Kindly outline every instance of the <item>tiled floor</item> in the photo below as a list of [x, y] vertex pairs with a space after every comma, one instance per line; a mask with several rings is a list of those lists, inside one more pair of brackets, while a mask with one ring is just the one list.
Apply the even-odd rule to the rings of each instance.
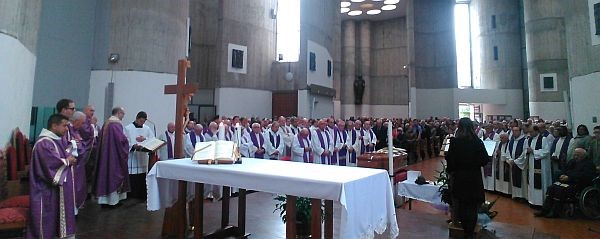
[[[534, 210], [527, 205], [513, 200], [507, 197], [501, 196], [494, 209], [500, 212], [489, 228], [490, 231], [480, 238], [600, 238], [600, 233], [594, 232], [588, 228], [600, 231], [600, 221], [592, 221], [580, 219], [546, 219], [533, 217]], [[77, 238], [140, 238], [149, 239], [160, 238], [163, 216], [163, 211], [147, 212], [144, 202], [133, 200], [126, 200], [123, 206], [113, 209], [103, 209], [94, 203], [88, 202], [88, 206], [80, 211], [77, 221], [78, 233]], [[446, 221], [448, 217], [445, 213], [425, 203], [413, 202], [413, 210], [397, 209], [397, 215], [400, 231], [400, 238], [448, 238], [448, 231]], [[248, 195], [247, 224], [247, 232], [251, 234], [251, 238], [267, 239], [276, 238], [284, 238], [286, 228], [279, 218], [277, 213], [273, 213], [274, 206], [273, 195], [259, 192]], [[205, 213], [205, 231], [210, 231], [216, 229], [220, 223], [220, 202], [206, 202]], [[426, 160], [410, 166], [411, 169], [421, 170], [427, 179], [433, 180], [434, 170], [441, 168], [440, 158]], [[237, 222], [236, 211], [237, 200], [232, 198], [231, 223]], [[499, 195], [487, 194], [488, 199], [494, 199]], [[388, 238], [385, 234], [375, 238]]]

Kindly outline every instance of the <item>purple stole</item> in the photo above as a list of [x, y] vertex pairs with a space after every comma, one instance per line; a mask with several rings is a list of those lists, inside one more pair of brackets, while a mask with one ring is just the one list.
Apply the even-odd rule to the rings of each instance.
[[361, 127], [360, 132], [361, 137], [362, 136], [361, 143], [361, 147], [360, 151], [362, 155], [363, 154], [366, 152], [366, 145], [364, 143], [364, 131]]
[[[169, 159], [174, 159], [173, 150], [172, 146], [173, 147], [172, 143], [171, 138], [169, 135], [168, 131], [165, 131], [166, 138], [167, 142], [168, 158]], [[195, 141], [195, 136], [194, 139]]]
[[[341, 166], [346, 166], [346, 162], [347, 148], [343, 149], [342, 147], [337, 153], [337, 154], [334, 153], [331, 158], [332, 160], [331, 164], [333, 165], [338, 164]], [[342, 143], [346, 143], [347, 137], [347, 132], [346, 130], [340, 131], [337, 127], [335, 128], [334, 129], [334, 148], [337, 143], [337, 136], [340, 135], [340, 142]], [[338, 162], [339, 159], [339, 164]]]
[[[375, 149], [375, 145], [367, 147], [366, 148], [366, 152], [373, 152]], [[372, 129], [369, 130], [370, 140], [374, 139], [373, 138], [373, 136], [374, 134]], [[369, 143], [371, 143], [370, 141]]]
[[[533, 164], [534, 172], [534, 176], [533, 180], [534, 182], [534, 188], [537, 189], [542, 189], [541, 165], [541, 160], [535, 159], [534, 157], [534, 166]], [[534, 150], [537, 150], [542, 149], [542, 141], [543, 135], [539, 134], [536, 142]], [[529, 138], [528, 140], [528, 144], [530, 148], [533, 140], [533, 138]], [[535, 156], [530, 156], [533, 157]]]
[[[561, 151], [559, 155], [559, 160], [558, 165], [555, 165], [554, 161], [552, 164], [553, 170], [554, 171], [559, 171], [563, 169], [566, 165], [566, 161], [568, 146], [571, 139], [571, 138], [567, 136], [564, 140], [562, 146]], [[552, 157], [552, 156], [556, 150], [558, 141], [561, 138], [559, 137], [554, 140], [550, 150], [550, 157]], [[554, 168], [554, 167], [558, 167], [559, 168]]]
[[[259, 149], [263, 148], [264, 143], [264, 139], [262, 135], [263, 134], [259, 134], [259, 139], [256, 138], [256, 134], [254, 133], [250, 133], [250, 137], [253, 144], [253, 145]], [[256, 153], [255, 151], [254, 157], [257, 158], [262, 158], [264, 157], [264, 153]]]
[[[271, 145], [273, 145], [275, 149], [279, 148], [280, 142], [280, 136], [278, 133], [275, 139], [272, 134], [274, 132], [269, 132], [269, 139], [271, 143]], [[273, 159], [277, 159], [275, 158], [270, 158]], [[276, 138], [276, 142], [275, 140]]]
[[[512, 185], [516, 187], [521, 187], [522, 183], [522, 169], [521, 169], [515, 164], [513, 164], [511, 170], [512, 170], [513, 178]], [[523, 153], [523, 146], [525, 142], [526, 137], [524, 137], [517, 141], [517, 147], [515, 151], [515, 157], [517, 157]], [[509, 151], [512, 158], [513, 152], [513, 146], [515, 141], [514, 138], [509, 141]]]
[[[303, 161], [306, 163], [312, 163], [313, 161], [311, 155], [310, 157], [310, 152], [305, 152], [307, 151], [303, 152]], [[297, 136], [300, 145], [304, 150], [305, 146], [306, 148], [304, 140], [299, 133]]]
[[[196, 139], [196, 135], [194, 131], [190, 131], [189, 136], [193, 146], [194, 148], [197, 142]], [[201, 135], [198, 135], [202, 143], [203, 141], [204, 143], [204, 137], [201, 133]]]
[[[327, 140], [327, 145], [329, 145], [330, 141], [329, 134], [326, 132], [319, 129], [317, 129], [317, 135], [320, 142], [321, 147], [324, 149], [326, 148], [325, 141], [323, 137], [322, 133], [325, 133]], [[328, 162], [330, 158], [331, 157], [326, 155], [322, 155], [320, 156], [321, 160], [321, 164], [328, 164]]]
[[[356, 150], [353, 150], [351, 154], [350, 152], [350, 163], [356, 163]], [[351, 144], [354, 145], [355, 141], [356, 143], [357, 137], [356, 130], [353, 129], [351, 130], [352, 134], [352, 139]], [[361, 153], [362, 151], [363, 145], [361, 141]]]

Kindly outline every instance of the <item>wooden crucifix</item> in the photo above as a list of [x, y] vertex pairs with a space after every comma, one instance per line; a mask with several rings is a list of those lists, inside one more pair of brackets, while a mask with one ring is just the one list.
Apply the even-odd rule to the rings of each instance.
[[[183, 147], [184, 143], [184, 117], [187, 117], [188, 110], [187, 106], [192, 96], [198, 89], [198, 85], [194, 83], [186, 83], [186, 73], [188, 68], [190, 68], [190, 62], [186, 59], [182, 59], [178, 61], [178, 66], [177, 85], [166, 85], [164, 89], [164, 94], [176, 94], [176, 100], [175, 130], [174, 153], [174, 159], [185, 158]], [[162, 235], [174, 236], [177, 238], [183, 238], [185, 235], [185, 231], [187, 223], [185, 209], [186, 211], [187, 183], [180, 180], [178, 189], [179, 191], [179, 200], [170, 208], [166, 208], [163, 223]]]

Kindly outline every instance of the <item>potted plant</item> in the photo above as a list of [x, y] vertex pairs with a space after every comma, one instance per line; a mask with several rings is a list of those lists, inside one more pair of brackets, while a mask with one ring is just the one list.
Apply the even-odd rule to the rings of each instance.
[[[296, 202], [296, 216], [295, 221], [297, 234], [297, 238], [305, 239], [306, 238], [310, 238], [311, 214], [311, 199], [303, 197], [297, 197]], [[286, 215], [287, 197], [283, 195], [279, 195], [273, 199], [278, 202], [276, 203], [274, 213], [278, 211], [281, 218], [284, 223], [288, 223], [288, 219]], [[323, 207], [321, 204], [321, 220], [323, 220]]]

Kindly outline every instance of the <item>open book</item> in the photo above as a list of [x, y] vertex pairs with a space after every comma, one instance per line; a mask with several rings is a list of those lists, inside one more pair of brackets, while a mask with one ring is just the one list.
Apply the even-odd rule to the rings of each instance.
[[194, 153], [191, 159], [198, 162], [200, 164], [233, 164], [239, 157], [239, 152], [234, 142], [230, 141], [218, 140], [220, 141], [200, 142], [196, 144]]
[[153, 139], [148, 139], [138, 144], [141, 146], [145, 149], [146, 149], [150, 151], [155, 151], [166, 144], [166, 142], [161, 140], [157, 138], [151, 138]]

